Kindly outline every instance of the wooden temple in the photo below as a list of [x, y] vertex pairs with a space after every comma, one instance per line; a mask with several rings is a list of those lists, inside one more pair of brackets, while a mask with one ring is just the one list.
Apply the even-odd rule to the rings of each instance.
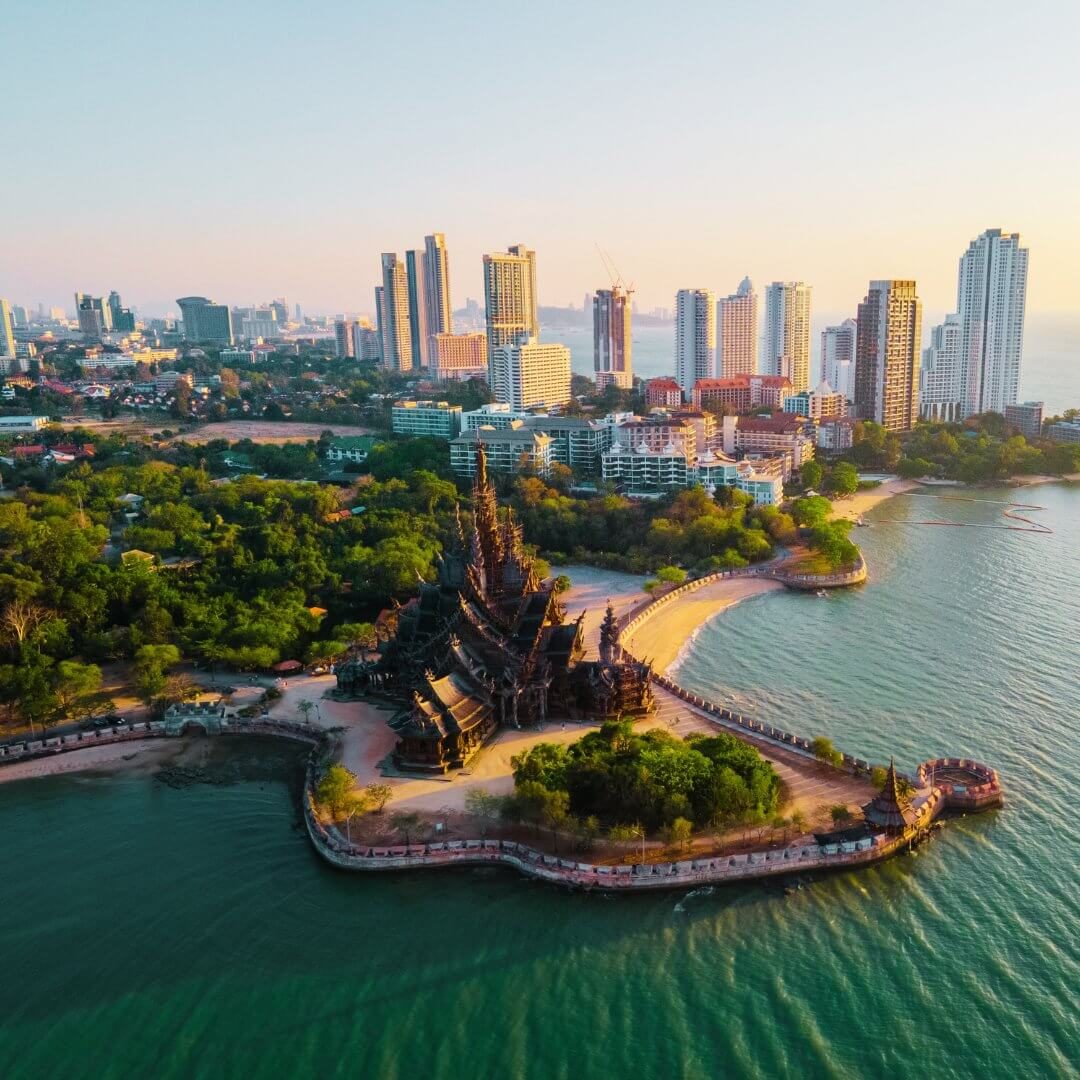
[[499, 726], [536, 726], [552, 718], [599, 720], [644, 714], [653, 708], [649, 666], [622, 656], [615, 617], [609, 604], [602, 628], [598, 661], [584, 661], [583, 615], [569, 623], [552, 585], [542, 583], [524, 546], [522, 531], [509, 510], [500, 516], [482, 445], [477, 446], [477, 472], [472, 490], [473, 524], [468, 538], [458, 509], [452, 538], [438, 560], [436, 582], [421, 582], [417, 595], [399, 610], [396, 633], [381, 646], [377, 661], [352, 660], [338, 667], [338, 689], [345, 693], [379, 693], [399, 700], [402, 706], [389, 722], [399, 737], [393, 760], [399, 769], [440, 774], [463, 766]]

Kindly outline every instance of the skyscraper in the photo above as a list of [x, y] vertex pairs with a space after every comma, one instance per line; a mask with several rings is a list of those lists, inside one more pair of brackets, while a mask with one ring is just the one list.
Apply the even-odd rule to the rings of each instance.
[[932, 329], [930, 346], [922, 352], [919, 386], [919, 415], [924, 419], [947, 421], [961, 420], [966, 414], [966, 366], [964, 362], [962, 326], [959, 314], [946, 315], [945, 322]]
[[382, 362], [384, 367], [390, 370], [402, 372], [411, 370], [414, 364], [410, 329], [408, 283], [405, 265], [400, 261], [395, 253], [383, 253], [382, 258], [382, 288], [379, 324], [382, 337]]
[[855, 388], [855, 358], [857, 327], [856, 320], [848, 318], [838, 325], [827, 327], [821, 333], [822, 378], [837, 392], [843, 394], [849, 402], [854, 402]]
[[785, 375], [790, 379], [796, 392], [810, 388], [810, 337], [811, 287], [803, 282], [773, 282], [766, 288], [765, 334], [765, 350], [761, 369], [764, 374]]
[[10, 370], [9, 362], [14, 361], [16, 357], [13, 316], [11, 306], [7, 300], [0, 298], [0, 358], [4, 363], [4, 371]]
[[426, 368], [430, 367], [429, 347], [428, 310], [427, 290], [425, 266], [425, 250], [407, 250], [405, 254], [411, 351], [416, 365]]
[[875, 421], [891, 431], [906, 431], [912, 428], [918, 416], [918, 400], [922, 305], [916, 294], [916, 283], [912, 280], [871, 280], [866, 298], [858, 307], [857, 322], [855, 400], [858, 417]]
[[597, 388], [601, 390], [611, 383], [622, 389], [630, 389], [633, 385], [632, 362], [632, 316], [628, 294], [616, 284], [609, 289], [598, 290], [592, 300], [594, 339], [594, 371]]
[[284, 329], [289, 319], [287, 297], [278, 297], [270, 302], [269, 307], [275, 312], [276, 320], [279, 329]]
[[443, 233], [435, 233], [425, 237], [424, 267], [426, 280], [425, 284], [427, 307], [427, 330], [430, 338], [443, 333], [449, 334], [453, 332], [452, 308], [450, 284], [449, 258]]
[[190, 341], [224, 344], [231, 344], [233, 340], [233, 327], [231, 314], [227, 305], [217, 304], [205, 297], [189, 296], [177, 300], [183, 324], [183, 336]]
[[749, 276], [745, 277], [734, 294], [717, 301], [716, 328], [716, 367], [715, 374], [719, 377], [757, 373], [758, 361], [758, 299]]
[[99, 297], [95, 297], [77, 292], [75, 293], [76, 311], [80, 332], [88, 339], [100, 341], [104, 333], [112, 328], [111, 310], [108, 304]]
[[522, 245], [513, 245], [504, 253], [485, 254], [483, 258], [484, 290], [489, 367], [493, 365], [495, 350], [504, 345], [516, 343], [539, 337], [538, 305], [536, 289], [536, 269], [535, 252]]
[[1028, 250], [1022, 247], [1019, 233], [1004, 233], [999, 229], [989, 229], [971, 242], [959, 265], [957, 310], [960, 320], [965, 378], [965, 416], [990, 411], [1003, 412], [1005, 406], [1018, 401], [1026, 298]]
[[339, 358], [355, 358], [354, 327], [357, 321], [351, 319], [340, 319], [335, 321], [335, 355]]
[[542, 343], [534, 338], [501, 345], [495, 349], [492, 364], [491, 388], [496, 402], [508, 404], [515, 411], [541, 406], [563, 405], [570, 400], [571, 376], [570, 352], [566, 346], [555, 343]]
[[675, 337], [675, 377], [687, 401], [691, 398], [694, 384], [696, 380], [711, 377], [716, 345], [716, 307], [714, 295], [709, 289], [683, 289], [678, 292], [676, 298]]

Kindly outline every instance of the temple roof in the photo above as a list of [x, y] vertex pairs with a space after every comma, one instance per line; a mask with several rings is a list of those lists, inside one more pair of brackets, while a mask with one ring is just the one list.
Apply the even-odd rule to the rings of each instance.
[[889, 829], [902, 829], [917, 822], [918, 814], [907, 797], [901, 794], [893, 762], [891, 759], [882, 791], [869, 803], [863, 807], [865, 817], [868, 822]]

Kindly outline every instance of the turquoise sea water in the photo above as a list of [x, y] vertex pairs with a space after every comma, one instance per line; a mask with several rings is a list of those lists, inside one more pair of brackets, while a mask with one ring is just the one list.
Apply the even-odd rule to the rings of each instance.
[[[828, 732], [845, 748], [908, 766], [939, 751], [970, 753], [999, 767], [1009, 795], [1006, 811], [954, 821], [933, 844], [876, 868], [822, 878], [790, 896], [769, 885], [617, 899], [569, 895], [498, 870], [365, 878], [334, 873], [318, 862], [302, 833], [282, 757], [255, 779], [175, 790], [135, 775], [69, 777], [0, 785], [0, 1075], [9, 1080], [45, 1077], [799, 1077], [1062, 1077], [1075, 1075], [1080, 1041], [1080, 847], [1074, 834], [1080, 769], [1075, 716], [1080, 694], [1080, 487], [1027, 488], [1053, 536], [883, 524], [859, 532], [874, 578], [867, 587], [831, 600], [777, 593], [745, 602], [704, 628], [679, 678], [807, 733]], [[881, 506], [871, 518], [941, 517], [997, 524], [996, 506], [901, 498]]]

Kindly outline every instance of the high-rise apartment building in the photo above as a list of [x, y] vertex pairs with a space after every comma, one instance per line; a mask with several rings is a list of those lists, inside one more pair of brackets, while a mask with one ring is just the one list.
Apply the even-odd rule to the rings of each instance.
[[453, 334], [452, 307], [450, 285], [449, 257], [444, 234], [435, 233], [425, 237], [424, 267], [425, 275], [425, 294], [427, 305], [427, 332], [430, 337], [440, 334]]
[[271, 301], [268, 306], [274, 311], [276, 321], [279, 329], [284, 329], [289, 320], [288, 302], [286, 297], [279, 297]]
[[724, 377], [757, 373], [758, 359], [758, 297], [748, 276], [739, 285], [736, 293], [718, 300], [716, 318], [716, 377]]
[[535, 252], [522, 245], [513, 245], [505, 252], [483, 255], [484, 291], [489, 366], [493, 369], [495, 352], [503, 346], [538, 338], [539, 331]]
[[100, 341], [104, 333], [112, 329], [111, 308], [101, 297], [97, 297], [75, 292], [76, 313], [80, 332], [88, 339]]
[[971, 242], [959, 265], [957, 312], [960, 318], [965, 374], [965, 415], [971, 415], [991, 411], [1000, 412], [1018, 400], [1025, 314], [1028, 261], [1028, 249], [1022, 247], [1019, 233], [1004, 233], [999, 229], [988, 229]]
[[21, 305], [13, 305], [11, 309], [13, 314], [14, 324], [16, 328], [23, 328], [27, 327], [29, 321], [28, 314], [26, 307]]
[[335, 321], [335, 355], [339, 358], [355, 358], [354, 329], [357, 320], [349, 319], [340, 319]]
[[762, 373], [788, 376], [796, 392], [810, 388], [810, 343], [811, 287], [805, 283], [797, 282], [773, 282], [766, 288], [765, 321], [765, 349], [761, 367]]
[[622, 389], [630, 389], [633, 385], [632, 362], [632, 313], [628, 294], [616, 284], [609, 289], [598, 290], [592, 300], [594, 340], [594, 371], [597, 388], [601, 390], [611, 383]]
[[430, 367], [427, 286], [427, 276], [425, 266], [426, 253], [422, 250], [407, 250], [405, 254], [408, 297], [408, 309], [411, 349], [415, 364], [425, 368]]
[[543, 406], [548, 407], [565, 404], [570, 400], [571, 372], [569, 348], [560, 344], [539, 342], [535, 337], [522, 341], [498, 346], [493, 353], [491, 388], [496, 402], [505, 403], [518, 410]]
[[393, 253], [383, 253], [382, 258], [382, 279], [379, 324], [382, 341], [382, 364], [389, 370], [403, 372], [411, 370], [414, 364], [410, 329], [408, 283], [405, 264]]
[[119, 293], [114, 290], [109, 293], [107, 304], [109, 309], [111, 328], [118, 332], [130, 332], [135, 330], [135, 319], [134, 314], [130, 309], [123, 306]]
[[843, 394], [847, 401], [854, 402], [855, 386], [855, 356], [857, 329], [856, 320], [848, 318], [838, 325], [826, 327], [822, 332], [821, 343], [822, 377], [836, 392]]
[[716, 307], [714, 295], [709, 289], [683, 289], [678, 292], [676, 298], [675, 339], [675, 377], [686, 399], [690, 400], [696, 380], [711, 377], [716, 347]]
[[945, 322], [932, 329], [930, 346], [923, 350], [919, 382], [919, 414], [922, 419], [946, 421], [961, 420], [966, 414], [966, 366], [964, 362], [962, 325], [959, 314], [946, 315]]
[[189, 341], [225, 344], [233, 344], [233, 324], [230, 310], [227, 305], [217, 304], [205, 297], [190, 296], [176, 300], [180, 309], [183, 326], [183, 336]]
[[0, 298], [0, 359], [3, 363], [3, 368], [5, 372], [12, 370], [12, 366], [16, 358], [16, 350], [14, 332], [14, 320], [11, 306], [7, 300]]
[[913, 280], [871, 280], [866, 298], [858, 307], [857, 320], [855, 400], [857, 416], [874, 421], [891, 431], [910, 431], [918, 417], [918, 400], [922, 306]]

